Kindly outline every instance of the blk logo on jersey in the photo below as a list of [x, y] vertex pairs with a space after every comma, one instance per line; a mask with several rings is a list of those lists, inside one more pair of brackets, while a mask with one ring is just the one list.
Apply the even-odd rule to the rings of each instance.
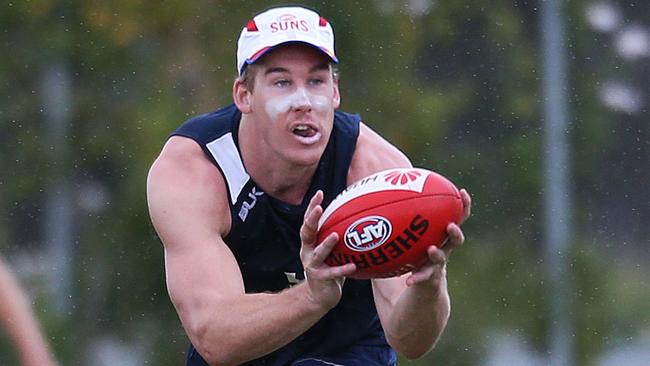
[[249, 212], [256, 204], [258, 197], [262, 196], [265, 192], [258, 192], [253, 185], [251, 192], [248, 193], [248, 197], [251, 201], [244, 201], [239, 212], [239, 216], [243, 223], [245, 221]]
[[369, 216], [358, 220], [348, 227], [344, 235], [344, 241], [347, 247], [356, 251], [368, 251], [381, 245], [388, 240], [392, 232], [392, 226], [389, 220], [380, 216]]

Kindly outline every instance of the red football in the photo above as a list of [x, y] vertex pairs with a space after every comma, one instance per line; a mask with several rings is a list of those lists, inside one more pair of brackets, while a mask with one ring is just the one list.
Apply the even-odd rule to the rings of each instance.
[[430, 245], [442, 246], [447, 238], [446, 227], [451, 222], [459, 223], [463, 213], [463, 204], [458, 189], [446, 178], [432, 171], [416, 168], [402, 168], [382, 171], [362, 179], [352, 184], [336, 197], [325, 210], [319, 222], [318, 239], [319, 244], [331, 232], [337, 232], [340, 239], [326, 260], [327, 265], [336, 266], [351, 262], [356, 263], [357, 269], [350, 277], [359, 279], [393, 277], [410, 271], [424, 264], [427, 260], [426, 250]]

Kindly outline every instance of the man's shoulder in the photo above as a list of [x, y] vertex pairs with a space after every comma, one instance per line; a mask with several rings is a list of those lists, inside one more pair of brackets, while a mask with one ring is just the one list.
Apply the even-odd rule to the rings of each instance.
[[401, 167], [410, 167], [411, 164], [407, 156], [394, 145], [365, 124], [361, 124], [359, 136], [356, 149], [350, 167], [348, 174], [348, 184], [356, 181], [364, 177], [386, 169]]
[[338, 110], [335, 110], [335, 120], [337, 120], [347, 122], [357, 122], [357, 123], [361, 121], [361, 117], [360, 114], [356, 113], [352, 113], [340, 110], [336, 109]]
[[188, 137], [203, 143], [210, 141], [228, 132], [232, 129], [233, 123], [241, 118], [241, 113], [233, 103], [229, 105], [211, 112], [195, 116], [187, 120], [171, 133], [171, 136], [181, 136]]
[[184, 123], [195, 123], [193, 124], [201, 123], [205, 123], [217, 120], [224, 119], [230, 119], [234, 117], [239, 111], [235, 105], [231, 103], [231, 104], [221, 107], [210, 112], [194, 116], [185, 121]]
[[344, 111], [336, 110], [335, 113], [334, 124], [335, 130], [341, 133], [351, 137], [356, 140], [359, 134], [359, 130], [362, 118], [359, 114], [349, 113]]

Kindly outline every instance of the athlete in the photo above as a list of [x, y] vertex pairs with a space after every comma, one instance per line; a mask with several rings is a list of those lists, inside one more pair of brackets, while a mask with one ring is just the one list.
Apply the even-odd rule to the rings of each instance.
[[[273, 8], [254, 17], [240, 33], [237, 55], [238, 76], [233, 86], [233, 104], [190, 120], [174, 131], [149, 172], [147, 188], [150, 217], [163, 243], [168, 291], [191, 342], [186, 365], [396, 365], [398, 352], [409, 358], [417, 358], [431, 350], [445, 327], [450, 311], [445, 265], [450, 252], [465, 241], [461, 229], [453, 223], [447, 227], [449, 239], [444, 248], [429, 247], [429, 263], [404, 276], [386, 279], [356, 280], [345, 278], [355, 271], [355, 263], [331, 268], [323, 262], [339, 238], [334, 233], [320, 243], [316, 242], [317, 224], [325, 206], [349, 184], [373, 173], [390, 168], [412, 166], [406, 156], [363, 123], [359, 116], [337, 111], [340, 104], [333, 31], [329, 23], [313, 11], [298, 7]], [[461, 189], [466, 219], [470, 212], [470, 196]]]
[[0, 322], [16, 353], [22, 366], [56, 366], [57, 362], [41, 329], [31, 306], [28, 295], [21, 286], [8, 263], [0, 256]]

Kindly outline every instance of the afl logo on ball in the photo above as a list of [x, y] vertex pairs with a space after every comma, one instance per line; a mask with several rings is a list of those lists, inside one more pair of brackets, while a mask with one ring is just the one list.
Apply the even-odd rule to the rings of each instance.
[[369, 216], [358, 220], [348, 227], [344, 235], [344, 241], [347, 247], [355, 251], [368, 251], [381, 245], [389, 239], [392, 232], [392, 226], [389, 220], [380, 216]]

